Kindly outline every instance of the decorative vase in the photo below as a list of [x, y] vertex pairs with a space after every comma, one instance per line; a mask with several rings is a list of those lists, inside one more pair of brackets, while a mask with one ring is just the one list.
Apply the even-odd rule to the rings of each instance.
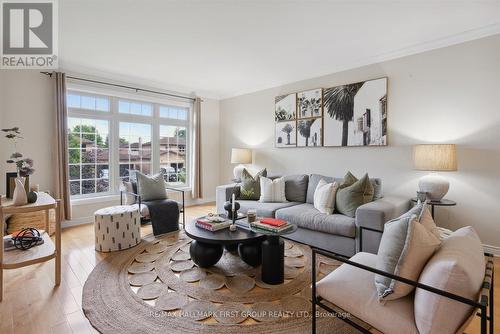
[[15, 188], [13, 194], [13, 205], [15, 206], [19, 206], [27, 204], [27, 194], [25, 188], [25, 182], [24, 178], [18, 176], [15, 180]]
[[445, 178], [439, 175], [433, 173], [422, 177], [419, 181], [419, 188], [420, 192], [425, 192], [427, 196], [426, 196], [428, 200], [435, 201], [440, 201], [445, 196], [449, 189], [450, 184]]

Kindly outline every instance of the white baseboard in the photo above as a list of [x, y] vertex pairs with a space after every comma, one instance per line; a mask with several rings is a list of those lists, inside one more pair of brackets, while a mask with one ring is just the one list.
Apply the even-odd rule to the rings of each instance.
[[500, 257], [500, 247], [496, 246], [488, 245], [483, 244], [483, 247], [485, 252], [490, 253], [497, 257]]
[[88, 216], [90, 217], [82, 217], [69, 220], [66, 220], [61, 223], [61, 227], [64, 228], [70, 227], [87, 224], [95, 222], [94, 221], [94, 217], [92, 216]]

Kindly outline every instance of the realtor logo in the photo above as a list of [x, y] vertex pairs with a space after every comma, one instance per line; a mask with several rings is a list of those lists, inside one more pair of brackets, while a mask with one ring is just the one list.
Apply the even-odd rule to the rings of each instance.
[[57, 47], [56, 41], [57, 31], [57, 14], [55, 1], [48, 0], [44, 1], [20, 1], [4, 0], [1, 5], [2, 29], [1, 38], [2, 36], [1, 68], [9, 69], [53, 69], [57, 67], [57, 57], [56, 53]]

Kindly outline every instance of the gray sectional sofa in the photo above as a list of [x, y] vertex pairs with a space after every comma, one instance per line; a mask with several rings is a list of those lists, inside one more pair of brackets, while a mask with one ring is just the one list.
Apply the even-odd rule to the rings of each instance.
[[[263, 203], [251, 200], [237, 200], [241, 206], [239, 211], [245, 213], [249, 209], [257, 209], [257, 216], [280, 218], [298, 226], [298, 231], [285, 236], [289, 239], [347, 256], [351, 256], [362, 249], [366, 252], [377, 253], [384, 225], [387, 221], [404, 213], [409, 209], [410, 202], [407, 198], [383, 197], [382, 192], [382, 183], [380, 179], [371, 179], [375, 192], [374, 201], [361, 206], [357, 210], [354, 218], [337, 213], [329, 215], [321, 213], [313, 206], [314, 192], [318, 183], [322, 178], [329, 182], [337, 181], [341, 182], [344, 178], [336, 178], [315, 174], [307, 175], [303, 174], [285, 176], [285, 192], [288, 203]], [[216, 187], [216, 203], [218, 213], [224, 213], [224, 204], [234, 192], [238, 198], [240, 191], [239, 184], [235, 183]]]

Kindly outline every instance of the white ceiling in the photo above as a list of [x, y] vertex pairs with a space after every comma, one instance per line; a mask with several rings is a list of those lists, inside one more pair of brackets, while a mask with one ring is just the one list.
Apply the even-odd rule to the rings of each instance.
[[500, 1], [383, 1], [379, 0], [365, 1], [236, 1], [197, 1], [59, 0], [60, 15], [59, 50], [61, 67], [65, 70], [187, 93], [196, 93], [205, 97], [225, 98], [331, 73], [342, 70], [445, 46], [493, 34], [500, 33]]

